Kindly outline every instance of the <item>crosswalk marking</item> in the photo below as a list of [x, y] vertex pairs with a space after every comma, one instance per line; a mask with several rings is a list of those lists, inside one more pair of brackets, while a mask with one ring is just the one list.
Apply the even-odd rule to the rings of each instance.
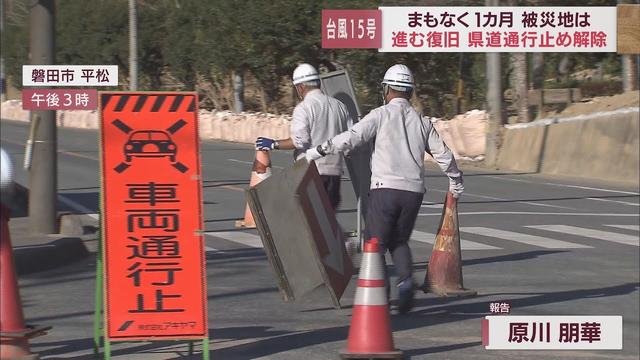
[[615, 200], [608, 199], [598, 198], [589, 197], [588, 200], [592, 200], [599, 201], [616, 203], [625, 205], [634, 206], [640, 206], [640, 204], [638, 203], [629, 202], [625, 201]]
[[640, 225], [604, 225], [606, 226], [618, 228], [622, 229], [631, 230], [640, 231]]
[[[592, 246], [564, 241], [540, 236], [486, 227], [461, 227], [460, 232], [501, 239], [549, 249], [567, 249], [592, 248]], [[566, 225], [532, 225], [524, 227], [574, 235], [619, 243], [629, 245], [639, 246], [639, 237], [630, 235]], [[213, 231], [205, 234], [213, 236], [254, 248], [264, 248], [261, 239], [258, 235], [242, 231]], [[461, 239], [461, 250], [498, 250], [503, 248], [477, 242]], [[435, 244], [436, 234], [415, 230], [412, 233], [411, 240], [429, 244]], [[640, 225], [604, 225], [610, 227], [635, 231], [640, 231]], [[211, 253], [223, 253], [225, 251], [206, 246], [206, 252]]]
[[260, 236], [249, 233], [240, 231], [231, 231], [227, 232], [221, 231], [219, 232], [206, 232], [207, 235], [213, 236], [234, 242], [255, 248], [263, 248], [263, 246]]
[[[602, 217], [638, 217], [638, 214], [630, 213], [589, 213], [567, 212], [544, 212], [522, 211], [477, 211], [475, 212], [459, 212], [458, 214], [459, 216], [468, 215], [498, 215], [502, 216], [507, 215], [524, 215], [528, 216], [530, 215], [553, 216], [576, 216], [583, 217], [587, 216]], [[417, 216], [442, 216], [441, 212], [436, 212], [432, 213], [421, 213]]]
[[[495, 250], [501, 248], [488, 245], [484, 244], [461, 239], [461, 250]], [[431, 244], [435, 243], [436, 236], [435, 234], [414, 230], [410, 239], [420, 242]]]
[[549, 231], [575, 235], [624, 244], [628, 245], [639, 246], [639, 238], [640, 237], [604, 231], [585, 228], [566, 225], [532, 225], [526, 227]]
[[521, 243], [550, 249], [560, 249], [583, 248], [591, 248], [591, 246], [567, 242], [538, 236], [515, 232], [484, 227], [461, 227], [459, 231], [488, 237], [492, 237]]

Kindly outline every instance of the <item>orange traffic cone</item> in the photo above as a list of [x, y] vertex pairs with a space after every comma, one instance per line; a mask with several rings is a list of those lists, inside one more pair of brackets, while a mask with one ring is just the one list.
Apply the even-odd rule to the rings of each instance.
[[425, 293], [430, 291], [440, 296], [447, 297], [454, 297], [475, 296], [478, 292], [463, 288], [462, 265], [457, 209], [457, 200], [450, 191], [446, 196], [441, 220], [436, 239], [428, 265], [424, 283], [422, 288]]
[[365, 358], [388, 359], [401, 359], [403, 355], [402, 351], [395, 350], [392, 336], [388, 303], [385, 282], [385, 271], [379, 246], [378, 239], [374, 238], [365, 242], [357, 288], [354, 303], [350, 328], [347, 343], [347, 349], [340, 352], [341, 359], [360, 359]]
[[[249, 186], [252, 187], [271, 176], [271, 163], [269, 151], [256, 150], [256, 157], [253, 164]], [[250, 209], [248, 205], [246, 205], [245, 210], [244, 220], [240, 220], [236, 221], [235, 226], [238, 228], [255, 228], [256, 226], [255, 222]]]
[[35, 336], [40, 335], [49, 328], [43, 328], [37, 329], [25, 326], [19, 291], [15, 271], [15, 267], [13, 253], [8, 225], [9, 218], [8, 210], [4, 205], [0, 205], [0, 225], [1, 229], [0, 236], [0, 359], [6, 360], [17, 359], [25, 360], [30, 359], [40, 359], [37, 355], [31, 354], [28, 339]]

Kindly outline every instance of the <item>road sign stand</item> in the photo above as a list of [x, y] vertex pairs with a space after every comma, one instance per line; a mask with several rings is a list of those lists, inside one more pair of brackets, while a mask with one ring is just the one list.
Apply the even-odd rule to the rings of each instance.
[[[99, 235], [99, 241], [97, 253], [96, 266], [95, 298], [93, 339], [94, 343], [93, 350], [96, 357], [100, 352], [102, 336], [101, 333], [102, 326], [101, 322], [103, 303], [103, 296], [102, 292], [103, 282], [103, 265], [102, 260], [101, 239], [101, 235]], [[105, 343], [105, 351], [107, 345]]]
[[[198, 229], [202, 229], [201, 206], [201, 184], [198, 135], [197, 94], [173, 92], [105, 92], [100, 94], [100, 143], [101, 172], [100, 211], [100, 235], [97, 253], [94, 325], [94, 355], [111, 360], [111, 342], [136, 342], [187, 341], [189, 355], [194, 355], [195, 343], [202, 341], [202, 359], [209, 359], [209, 337], [207, 329], [206, 285], [203, 238]], [[148, 269], [129, 272], [136, 267], [154, 265], [172, 266], [167, 268], [165, 281], [140, 281], [140, 273]], [[145, 169], [160, 167], [171, 169], [160, 176]], [[182, 298], [180, 306], [166, 305], [167, 299]], [[147, 245], [134, 245], [133, 256], [129, 246], [122, 239]], [[133, 306], [119, 295], [135, 297]], [[196, 216], [182, 215], [188, 210], [197, 212]], [[173, 262], [165, 264], [156, 260], [168, 258]], [[155, 233], [149, 229], [162, 230], [171, 234]], [[173, 274], [178, 272], [183, 275], [177, 282]], [[150, 297], [151, 289], [156, 301], [143, 300]], [[145, 303], [153, 303], [154, 309], [145, 308]], [[134, 256], [136, 264], [127, 263]]]
[[[348, 233], [350, 237], [358, 237], [358, 250], [362, 251], [365, 242], [363, 231], [366, 214], [367, 200], [362, 198], [367, 196], [370, 179], [370, 161], [371, 149], [361, 149], [354, 152], [356, 155], [349, 158], [345, 158], [347, 166], [357, 199], [356, 229]], [[321, 89], [326, 95], [331, 96], [342, 102], [346, 107], [354, 124], [342, 123], [340, 129], [341, 132], [348, 130], [349, 127], [361, 120], [362, 115], [352, 83], [347, 70], [343, 69], [321, 74]]]

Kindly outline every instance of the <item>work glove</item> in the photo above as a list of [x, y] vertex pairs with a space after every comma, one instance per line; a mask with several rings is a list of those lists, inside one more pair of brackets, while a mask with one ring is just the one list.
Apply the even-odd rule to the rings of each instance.
[[255, 144], [256, 146], [256, 150], [267, 151], [269, 151], [273, 149], [276, 149], [276, 146], [277, 142], [273, 139], [268, 138], [264, 137], [258, 137]]
[[464, 191], [464, 189], [462, 177], [457, 177], [459, 178], [450, 178], [449, 185], [449, 192], [451, 192], [456, 199], [460, 197]]
[[305, 154], [306, 160], [309, 162], [319, 159], [323, 157], [323, 155], [319, 153], [317, 147], [313, 147], [309, 149], [308, 149]]

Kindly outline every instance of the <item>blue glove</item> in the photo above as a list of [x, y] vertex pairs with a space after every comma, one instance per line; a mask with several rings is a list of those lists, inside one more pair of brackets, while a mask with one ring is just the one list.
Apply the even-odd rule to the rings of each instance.
[[267, 151], [269, 151], [273, 149], [276, 149], [276, 146], [277, 142], [273, 139], [268, 138], [264, 137], [258, 137], [255, 144], [256, 146], [256, 150]]

